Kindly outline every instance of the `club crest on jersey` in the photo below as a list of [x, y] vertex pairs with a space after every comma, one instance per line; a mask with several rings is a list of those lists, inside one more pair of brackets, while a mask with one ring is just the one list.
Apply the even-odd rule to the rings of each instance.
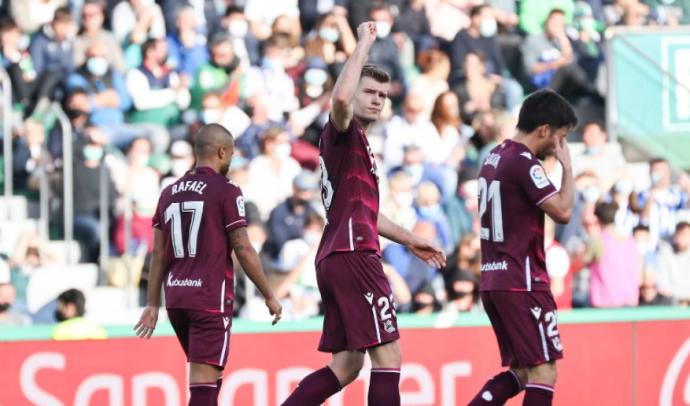
[[550, 184], [550, 182], [547, 177], [542, 166], [535, 163], [529, 170], [530, 176], [533, 182], [538, 189], [542, 189]]
[[394, 325], [393, 324], [392, 320], [389, 319], [384, 322], [384, 330], [388, 333], [392, 333], [396, 331], [396, 329]]
[[236, 202], [237, 207], [238, 215], [242, 217], [245, 217], [245, 207], [243, 195], [242, 197], [241, 195], [237, 197]]

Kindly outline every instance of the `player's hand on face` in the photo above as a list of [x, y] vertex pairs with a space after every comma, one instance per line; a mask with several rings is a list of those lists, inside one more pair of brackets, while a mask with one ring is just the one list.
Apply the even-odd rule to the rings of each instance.
[[359, 41], [367, 41], [373, 43], [376, 37], [376, 27], [375, 23], [371, 21], [366, 22], [362, 23], [358, 26], [357, 31], [357, 36]]
[[565, 137], [561, 138], [559, 137], [556, 142], [556, 145], [554, 151], [556, 157], [561, 164], [565, 168], [571, 168], [571, 160], [569, 148], [568, 144]]
[[270, 313], [274, 318], [272, 322], [272, 325], [274, 325], [281, 319], [282, 315], [282, 306], [277, 299], [273, 298], [269, 299], [267, 299], [265, 303], [268, 308]]
[[439, 246], [432, 242], [422, 238], [416, 238], [408, 247], [412, 253], [427, 263], [427, 264], [436, 268], [442, 268], [446, 266], [446, 255], [442, 249]]
[[158, 307], [151, 306], [147, 306], [144, 310], [140, 319], [138, 323], [134, 327], [137, 337], [142, 338], [149, 339], [152, 335], [155, 329], [157, 323], [158, 313]]

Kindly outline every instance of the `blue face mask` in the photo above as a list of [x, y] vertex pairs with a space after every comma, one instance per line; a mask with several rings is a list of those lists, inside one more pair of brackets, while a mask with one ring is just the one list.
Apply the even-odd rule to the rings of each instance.
[[305, 72], [304, 77], [305, 81], [308, 85], [321, 86], [327, 81], [328, 75], [326, 71], [322, 69], [314, 68], [310, 68]]
[[282, 70], [283, 66], [282, 62], [278, 59], [268, 58], [264, 58], [262, 64], [263, 67], [268, 70]]
[[99, 161], [102, 157], [104, 152], [102, 147], [94, 145], [88, 145], [84, 147], [83, 152], [84, 158], [88, 161]]
[[409, 175], [410, 175], [414, 184], [417, 184], [421, 179], [423, 175], [424, 169], [424, 168], [423, 164], [413, 164], [411, 165], [407, 165], [404, 167], [404, 171]]
[[102, 57], [90, 57], [87, 62], [87, 69], [92, 75], [97, 76], [104, 76], [108, 69], [108, 63], [106, 59]]
[[433, 204], [435, 205], [427, 206], [423, 206], [418, 208], [419, 213], [422, 217], [431, 218], [437, 217], [438, 215], [442, 213], [442, 209], [440, 205], [438, 204]]

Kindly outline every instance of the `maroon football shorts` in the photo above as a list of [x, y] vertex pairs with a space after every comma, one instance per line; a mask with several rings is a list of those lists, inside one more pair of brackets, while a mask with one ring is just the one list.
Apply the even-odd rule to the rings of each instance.
[[317, 268], [317, 280], [325, 313], [322, 334], [318, 350], [324, 352], [335, 353], [343, 351], [363, 351], [368, 348], [400, 339], [392, 291], [388, 280], [383, 271], [381, 260], [374, 252], [363, 251], [333, 253], [321, 261]]
[[232, 310], [227, 308], [225, 313], [216, 313], [200, 310], [178, 309], [167, 309], [168, 315], [173, 328], [189, 362], [213, 365], [223, 369], [228, 357], [232, 319]]
[[529, 292], [515, 291], [483, 291], [481, 295], [482, 303], [491, 323], [498, 342], [503, 366], [508, 366], [512, 368], [524, 368], [538, 365], [563, 358], [563, 349], [557, 323], [557, 308], [552, 295], [549, 291], [533, 291]]

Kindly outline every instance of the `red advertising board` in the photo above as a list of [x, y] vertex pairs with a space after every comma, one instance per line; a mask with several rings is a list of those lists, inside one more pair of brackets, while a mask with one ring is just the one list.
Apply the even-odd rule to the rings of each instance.
[[[180, 405], [186, 401], [186, 371], [183, 357], [174, 337], [159, 337], [146, 342], [131, 338], [78, 342], [24, 341], [0, 342], [0, 383], [0, 406], [35, 404], [43, 406], [62, 405]], [[603, 323], [599, 324], [568, 324], [560, 326], [567, 358], [560, 363], [554, 405], [689, 405], [690, 371], [690, 320], [675, 321]], [[494, 337], [490, 327], [456, 327], [445, 329], [407, 329], [403, 331], [404, 364], [401, 385], [402, 405], [465, 405], [487, 378], [499, 371], [499, 360]], [[229, 363], [220, 396], [220, 405], [277, 406], [304, 374], [325, 364], [329, 357], [315, 351], [319, 336], [318, 331], [268, 334], [235, 334], [232, 339]], [[356, 382], [328, 402], [328, 406], [365, 404], [368, 366]], [[519, 397], [511, 401], [509, 405], [522, 404]]]

